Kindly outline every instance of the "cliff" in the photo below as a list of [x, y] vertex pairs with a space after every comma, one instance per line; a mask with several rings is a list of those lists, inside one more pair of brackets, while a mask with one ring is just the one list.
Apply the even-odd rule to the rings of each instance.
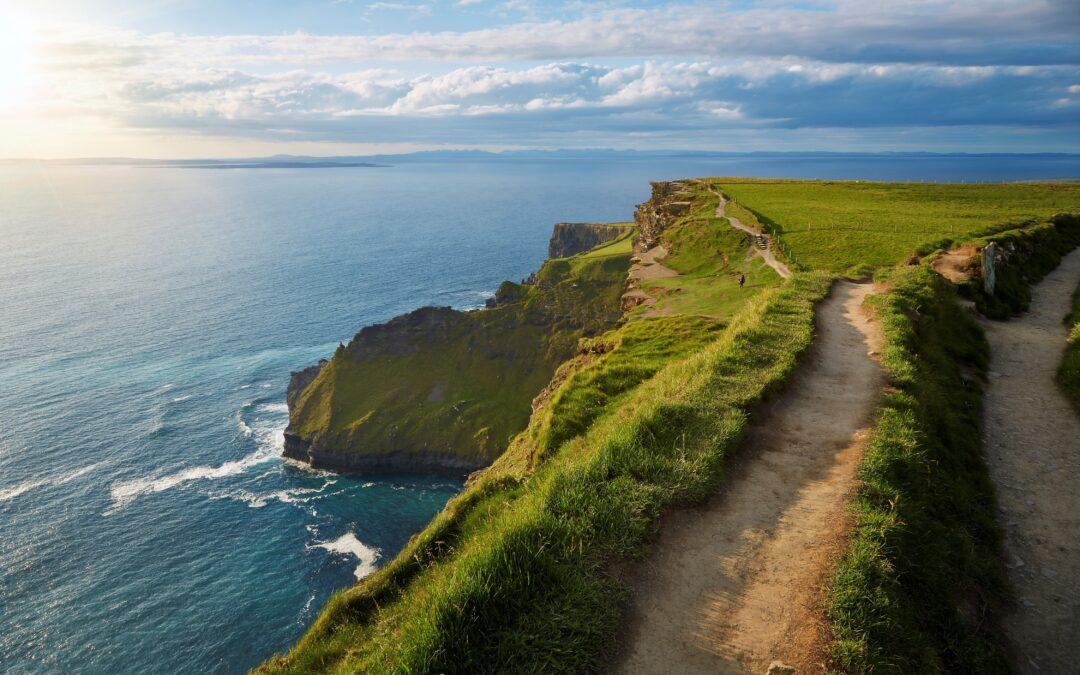
[[566, 223], [558, 223], [554, 226], [548, 249], [548, 259], [568, 257], [585, 252], [603, 243], [609, 242], [629, 232], [633, 226], [629, 224]]
[[634, 214], [638, 229], [637, 236], [641, 250], [649, 249], [660, 243], [661, 233], [690, 211], [693, 197], [693, 185], [691, 181], [679, 181], [657, 182], [651, 182], [652, 192], [650, 199], [638, 206]]
[[285, 456], [325, 468], [362, 472], [432, 472], [465, 473], [488, 465], [528, 423], [532, 399], [549, 382], [557, 367], [576, 353], [579, 339], [605, 331], [621, 318], [619, 301], [630, 259], [629, 228], [561, 227], [560, 246], [586, 246], [589, 237], [628, 235], [598, 249], [545, 262], [529, 284], [502, 283], [492, 307], [465, 313], [448, 307], [424, 307], [386, 322], [363, 328], [328, 361], [293, 373], [287, 394], [291, 420], [285, 434]]

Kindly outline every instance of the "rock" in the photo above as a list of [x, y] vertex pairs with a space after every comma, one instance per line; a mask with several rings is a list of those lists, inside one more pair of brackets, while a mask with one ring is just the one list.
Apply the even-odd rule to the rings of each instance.
[[633, 289], [623, 294], [621, 301], [621, 308], [623, 312], [627, 312], [641, 305], [655, 300], [647, 294], [639, 289]]
[[320, 359], [318, 363], [298, 371], [290, 372], [290, 380], [287, 386], [286, 399], [288, 405], [292, 406], [296, 398], [318, 375], [327, 364], [328, 359]]
[[689, 210], [689, 183], [685, 181], [671, 181], [669, 182], [651, 182], [652, 194], [649, 200], [639, 205], [635, 212], [635, 221], [638, 227], [637, 239], [639, 248], [650, 249], [659, 243], [661, 233]]
[[996, 266], [999, 256], [997, 242], [991, 242], [983, 249], [982, 256], [982, 268], [984, 292], [988, 295], [993, 295], [995, 287], [996, 277]]
[[793, 675], [797, 672], [794, 667], [786, 665], [781, 661], [773, 661], [770, 665], [767, 671], [767, 675]]

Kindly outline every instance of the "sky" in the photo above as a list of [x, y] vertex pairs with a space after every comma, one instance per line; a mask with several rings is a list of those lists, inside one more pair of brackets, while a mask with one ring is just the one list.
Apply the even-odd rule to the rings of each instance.
[[709, 2], [530, 0], [0, 0], [0, 157], [230, 157], [278, 154], [342, 155], [452, 148], [499, 149], [605, 148], [746, 151], [801, 151], [1080, 152], [1080, 3], [1076, 0], [841, 0]]

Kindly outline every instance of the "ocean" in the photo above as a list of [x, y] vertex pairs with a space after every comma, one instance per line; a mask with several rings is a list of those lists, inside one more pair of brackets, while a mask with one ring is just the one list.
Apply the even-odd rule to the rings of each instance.
[[426, 304], [479, 307], [502, 280], [524, 278], [542, 262], [553, 222], [630, 220], [634, 205], [648, 197], [648, 180], [710, 174], [938, 181], [1080, 177], [1080, 158], [807, 157], [531, 159], [443, 163], [412, 162], [377, 168], [216, 169], [10, 164], [0, 166], [0, 673], [242, 672], [296, 641], [330, 595], [387, 561], [463, 486], [461, 480], [412, 476], [357, 477], [318, 472], [280, 459], [288, 373], [328, 355], [359, 328]]

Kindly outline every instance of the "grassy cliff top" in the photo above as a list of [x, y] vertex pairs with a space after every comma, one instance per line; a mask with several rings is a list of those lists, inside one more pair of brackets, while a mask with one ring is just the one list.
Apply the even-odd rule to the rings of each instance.
[[[337, 594], [292, 651], [263, 665], [262, 672], [513, 672], [550, 670], [576, 672], [600, 670], [620, 622], [625, 589], [611, 572], [619, 563], [643, 556], [663, 509], [698, 502], [711, 494], [756, 405], [781, 387], [814, 336], [814, 304], [828, 292], [831, 274], [803, 272], [784, 282], [769, 270], [752, 267], [749, 241], [715, 214], [719, 190], [738, 201], [748, 215], [777, 230], [804, 268], [833, 271], [896, 264], [920, 246], [945, 238], [964, 238], [1002, 223], [1076, 208], [1080, 191], [1069, 185], [966, 186], [703, 179], [654, 189], [654, 199], [680, 199], [678, 209], [646, 208], [651, 238], [670, 252], [661, 262], [676, 274], [641, 281], [657, 303], [633, 309], [618, 326], [582, 340], [576, 353], [559, 367], [539, 397], [527, 426], [396, 558], [352, 588]], [[540, 288], [571, 275], [587, 280], [609, 258], [629, 259], [631, 243], [626, 238], [573, 259], [551, 261], [536, 277]], [[751, 282], [739, 289], [735, 278], [748, 270]], [[526, 291], [510, 284], [507, 297]]]
[[468, 312], [429, 307], [361, 331], [347, 347], [339, 350], [308, 387], [297, 396], [290, 413], [290, 431], [339, 455], [421, 454], [425, 456], [457, 458], [479, 467], [491, 462], [529, 420], [531, 399], [547, 384], [556, 367], [575, 353], [579, 337], [604, 331], [619, 319], [619, 299], [630, 256], [630, 233], [575, 257], [545, 261], [533, 284], [503, 283], [497, 295], [498, 307]]
[[1043, 220], [1054, 213], [1080, 211], [1080, 183], [884, 183], [853, 181], [811, 181], [716, 178], [707, 180], [755, 214], [761, 223], [774, 226], [803, 267], [838, 272], [859, 266], [871, 268], [898, 264], [920, 247], [947, 239], [960, 240], [994, 228], [1007, 229], [1008, 225], [1030, 220]]

